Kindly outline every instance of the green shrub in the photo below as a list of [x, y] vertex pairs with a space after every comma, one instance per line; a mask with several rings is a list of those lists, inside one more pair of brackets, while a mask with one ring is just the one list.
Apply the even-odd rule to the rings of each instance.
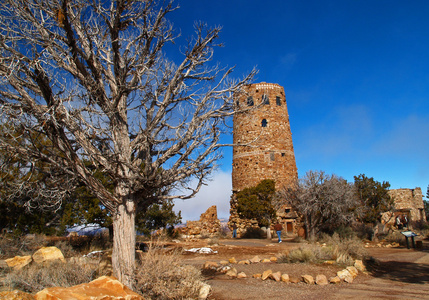
[[137, 267], [136, 279], [135, 280], [136, 284], [135, 289], [138, 293], [142, 294], [145, 299], [197, 299], [199, 291], [203, 283], [200, 270], [192, 266], [180, 264], [179, 252], [166, 252], [155, 245], [149, 247], [148, 252], [141, 254], [140, 261]]
[[261, 228], [257, 227], [250, 227], [246, 229], [246, 230], [242, 235], [241, 237], [243, 238], [252, 239], [262, 239], [266, 238], [266, 234]]

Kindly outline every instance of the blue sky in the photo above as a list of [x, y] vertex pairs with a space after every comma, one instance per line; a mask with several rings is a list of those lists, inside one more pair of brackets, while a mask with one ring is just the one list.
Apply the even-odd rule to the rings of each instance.
[[[241, 77], [255, 66], [259, 71], [255, 81], [277, 83], [285, 88], [297, 165], [300, 178], [309, 170], [321, 170], [341, 176], [349, 181], [353, 181], [353, 177], [362, 173], [379, 181], [389, 181], [392, 188], [408, 188], [421, 187], [425, 196], [429, 182], [429, 1], [339, 1], [305, 1], [207, 0], [184, 0], [179, 2], [180, 9], [170, 15], [170, 19], [181, 32], [179, 44], [191, 35], [194, 21], [203, 21], [212, 26], [219, 25], [223, 27], [219, 41], [223, 42], [224, 47], [215, 49], [214, 61], [226, 66], [237, 66], [232, 76]], [[182, 210], [183, 221], [197, 219], [210, 205], [217, 205], [219, 217], [229, 217], [229, 197], [231, 193], [231, 149], [225, 149], [220, 169], [214, 175], [213, 180], [195, 199], [176, 202], [176, 210]]]

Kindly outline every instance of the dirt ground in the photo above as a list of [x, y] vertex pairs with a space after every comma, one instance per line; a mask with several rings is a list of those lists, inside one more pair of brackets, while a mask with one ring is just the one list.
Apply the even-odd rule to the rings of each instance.
[[[254, 299], [429, 299], [429, 243], [425, 241], [423, 249], [418, 250], [401, 247], [397, 248], [385, 248], [373, 247], [367, 248], [368, 252], [374, 259], [368, 266], [368, 274], [360, 273], [353, 283], [330, 284], [325, 286], [307, 285], [303, 283], [295, 284], [288, 284], [271, 280], [262, 281], [261, 279], [251, 278], [252, 275], [270, 269], [274, 272], [280, 271], [289, 275], [299, 277], [306, 274], [316, 277], [319, 273], [325, 275], [328, 279], [336, 274], [342, 267], [334, 265], [322, 264], [304, 264], [264, 263], [245, 265], [234, 265], [239, 272], [245, 272], [249, 278], [239, 279], [231, 279], [220, 273], [206, 275], [207, 282], [213, 287], [208, 299], [243, 299], [247, 300]], [[219, 262], [234, 257], [237, 261], [251, 258], [257, 255], [261, 258], [269, 258], [283, 252], [300, 246], [300, 244], [286, 241], [280, 244], [274, 240], [225, 239], [211, 245], [205, 241], [184, 243], [179, 246], [187, 249], [198, 247], [209, 247], [219, 253], [213, 254], [183, 254], [183, 262], [201, 267], [207, 261]]]

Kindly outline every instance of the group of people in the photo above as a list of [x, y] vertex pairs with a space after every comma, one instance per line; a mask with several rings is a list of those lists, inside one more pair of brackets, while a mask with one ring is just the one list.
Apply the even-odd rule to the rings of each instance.
[[402, 229], [408, 227], [408, 219], [406, 215], [397, 215], [396, 219], [395, 220], [395, 224], [398, 229]]
[[[282, 242], [281, 238], [281, 234], [283, 227], [280, 223], [276, 223], [274, 226], [274, 230], [276, 231], [278, 238], [278, 243], [280, 243]], [[237, 238], [237, 225], [238, 224], [234, 223], [232, 225], [232, 236], [233, 238]]]

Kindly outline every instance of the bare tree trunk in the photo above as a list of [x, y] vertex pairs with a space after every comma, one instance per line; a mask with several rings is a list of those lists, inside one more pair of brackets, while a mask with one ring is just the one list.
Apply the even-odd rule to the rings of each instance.
[[113, 242], [112, 265], [114, 271], [114, 275], [117, 279], [130, 288], [133, 288], [133, 279], [135, 267], [135, 203], [132, 201], [127, 201], [126, 204], [119, 205], [118, 212], [113, 219], [113, 228], [114, 233]]

